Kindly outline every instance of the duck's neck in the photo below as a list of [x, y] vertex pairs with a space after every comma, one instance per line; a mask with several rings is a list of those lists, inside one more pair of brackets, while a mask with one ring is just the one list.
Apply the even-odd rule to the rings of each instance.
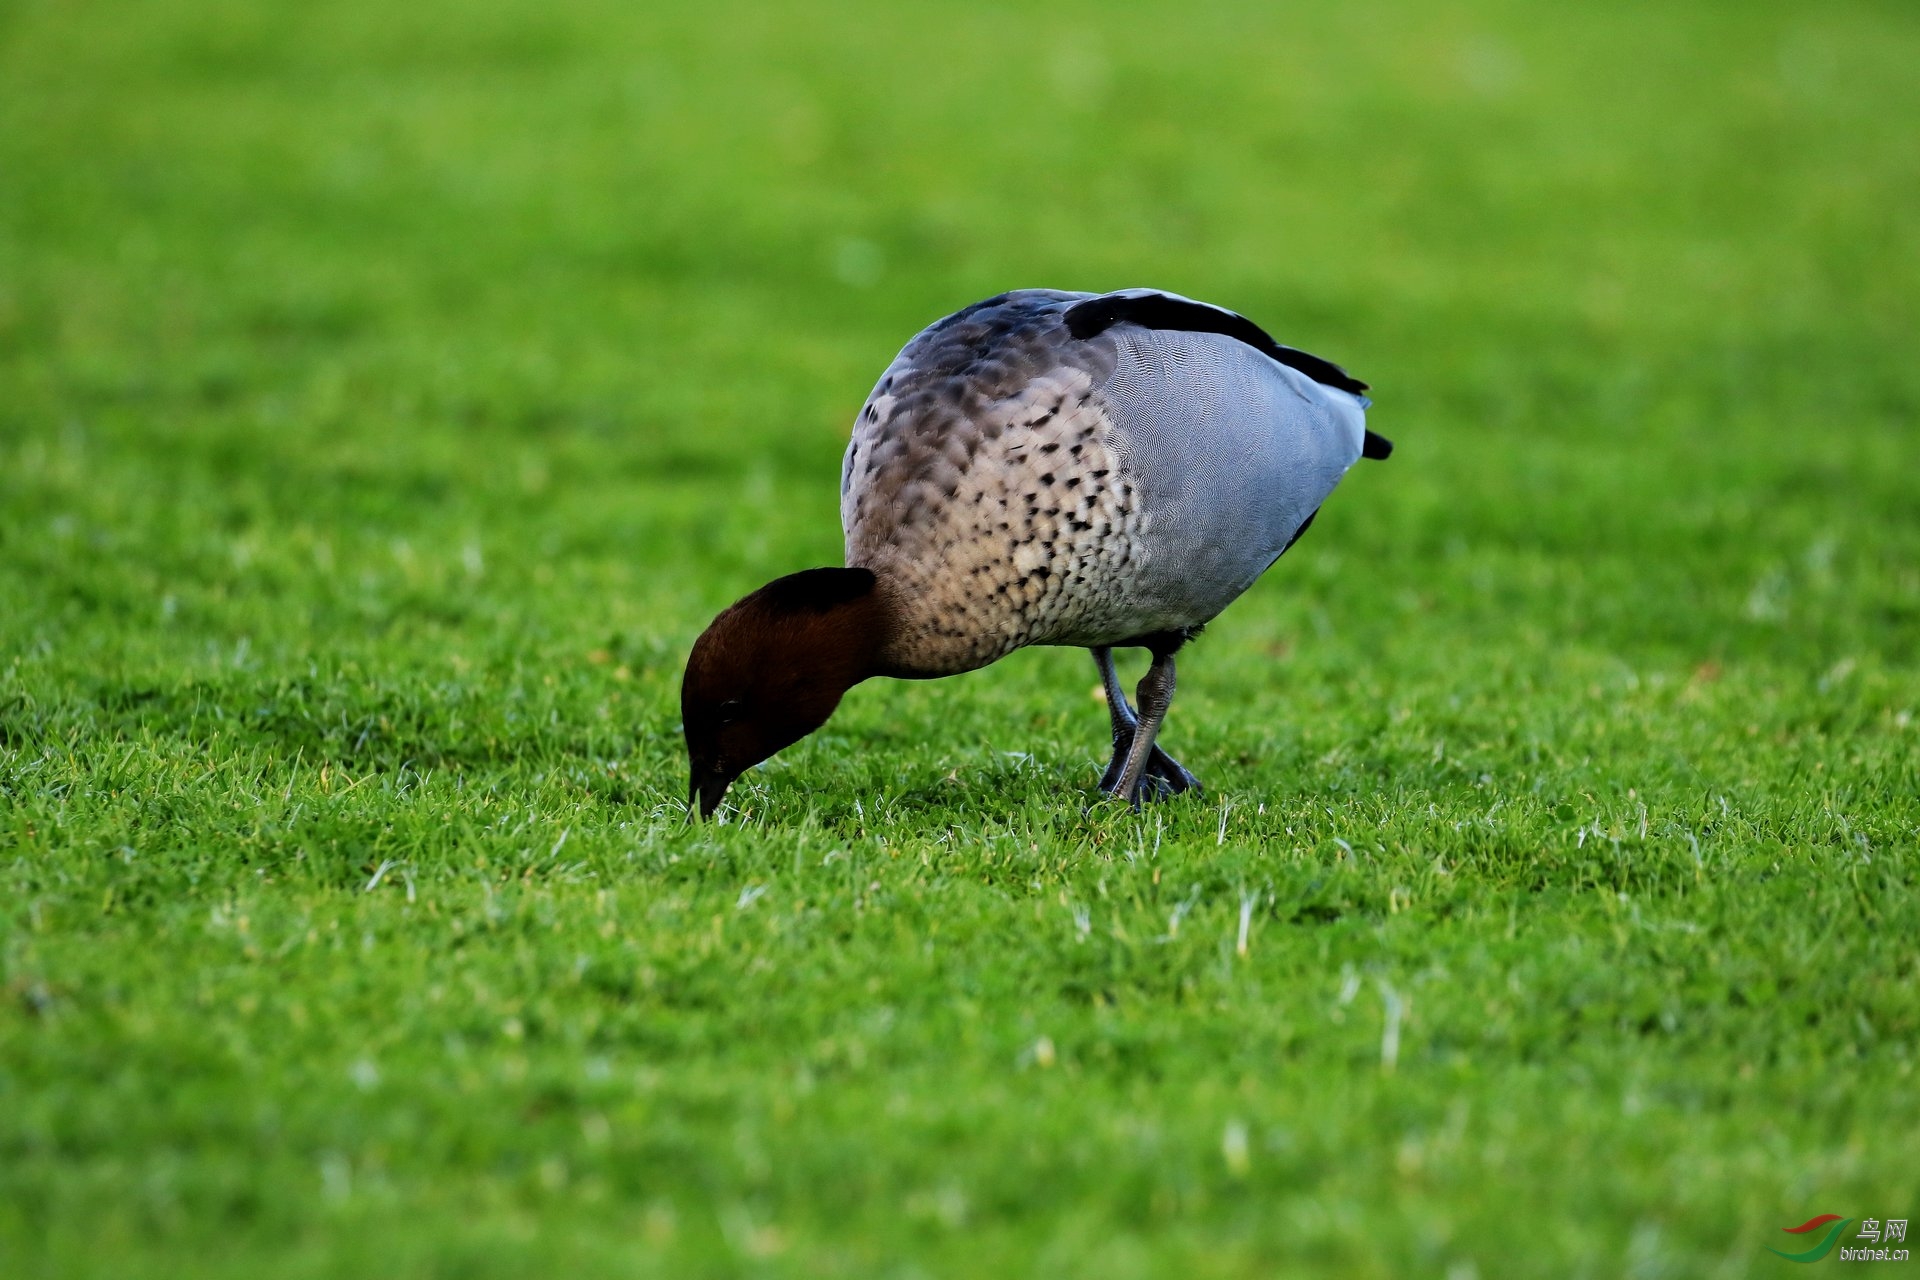
[[976, 580], [963, 574], [929, 575], [916, 572], [916, 566], [882, 561], [868, 566], [875, 577], [872, 606], [876, 633], [880, 638], [873, 674], [906, 679], [930, 679], [958, 674], [989, 665], [1026, 640], [1006, 625], [1002, 601], [974, 595]]
[[940, 645], [954, 639], [929, 621], [924, 588], [879, 564], [857, 570], [873, 577], [873, 589], [846, 606], [849, 629], [857, 629], [864, 639], [862, 680], [876, 675], [902, 679], [928, 679], [954, 674], [979, 663], [956, 665], [941, 660]]
[[894, 611], [889, 594], [873, 571], [861, 568], [818, 568], [778, 578], [747, 599], [765, 610], [770, 622], [786, 633], [789, 650], [805, 654], [821, 679], [835, 687], [835, 695], [875, 675], [891, 674], [885, 656], [893, 638]]

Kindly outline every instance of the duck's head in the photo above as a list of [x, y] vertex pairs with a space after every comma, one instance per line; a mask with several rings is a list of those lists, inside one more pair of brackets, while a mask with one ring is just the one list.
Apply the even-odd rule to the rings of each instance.
[[721, 613], [694, 644], [682, 683], [682, 717], [690, 768], [689, 805], [697, 803], [703, 817], [711, 816], [736, 777], [825, 724], [848, 688], [873, 674], [884, 620], [874, 575], [870, 570], [820, 568], [782, 577], [745, 597]]

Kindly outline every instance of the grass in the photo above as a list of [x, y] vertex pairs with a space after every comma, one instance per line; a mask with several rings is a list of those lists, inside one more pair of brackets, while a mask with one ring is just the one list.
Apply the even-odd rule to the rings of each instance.
[[[1791, 1271], [1762, 1248], [1814, 1213], [1903, 1218], [1920, 1206], [1919, 497], [1916, 481], [1920, 21], [1898, 4], [1363, 5], [1323, 11], [844, 6], [96, 4], [0, 8], [0, 1261], [9, 1276], [969, 1275], [1746, 1276]], [[896, 346], [932, 317], [1007, 286], [1139, 284], [1221, 300], [1371, 379], [1394, 459], [1355, 471], [1302, 546], [1184, 656], [1167, 742], [1210, 789], [1142, 815], [1088, 803], [1106, 732], [1084, 654], [1036, 650], [960, 680], [861, 687], [826, 731], [742, 781], [725, 825], [686, 827], [675, 695], [684, 650], [716, 609], [772, 575], [838, 559], [835, 471], [852, 413]]]

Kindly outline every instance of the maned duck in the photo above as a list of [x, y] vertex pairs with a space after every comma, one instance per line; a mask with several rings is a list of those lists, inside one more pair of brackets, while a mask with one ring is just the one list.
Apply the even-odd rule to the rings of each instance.
[[[883, 374], [856, 421], [841, 473], [846, 568], [815, 568], [777, 579], [723, 611], [694, 645], [683, 680], [682, 714], [691, 771], [689, 802], [710, 816], [740, 773], [823, 725], [848, 689], [869, 677], [934, 678], [981, 668], [1025, 645], [1086, 646], [1097, 663], [1111, 719], [1113, 754], [1099, 787], [1134, 804], [1197, 787], [1196, 779], [1155, 744], [1175, 689], [1175, 651], [1244, 591], [1304, 533], [1323, 502], [1356, 459], [1388, 457], [1392, 444], [1364, 427], [1365, 385], [1331, 362], [1282, 345], [1241, 315], [1172, 294], [1137, 288], [1105, 295], [1024, 289], [985, 300], [937, 322], [910, 341]], [[1145, 646], [1153, 658], [1130, 709], [1113, 667], [1113, 646]]]

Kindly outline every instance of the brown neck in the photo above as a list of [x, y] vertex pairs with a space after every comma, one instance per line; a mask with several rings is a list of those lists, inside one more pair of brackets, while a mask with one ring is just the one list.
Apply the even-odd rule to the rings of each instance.
[[822, 569], [804, 571], [773, 581], [741, 603], [752, 606], [764, 625], [781, 633], [782, 647], [833, 689], [834, 697], [864, 680], [885, 672], [881, 657], [891, 636], [893, 612], [875, 575], [867, 569]]
[[832, 672], [832, 682], [842, 692], [885, 671], [881, 660], [889, 635], [891, 613], [879, 591], [869, 591], [865, 595], [829, 606], [818, 614], [792, 619], [800, 646], [815, 655], [823, 673]]

